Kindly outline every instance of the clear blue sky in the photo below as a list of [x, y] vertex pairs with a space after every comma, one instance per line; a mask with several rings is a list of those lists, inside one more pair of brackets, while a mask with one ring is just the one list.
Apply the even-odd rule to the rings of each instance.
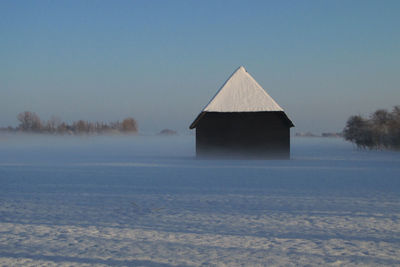
[[35, 111], [43, 120], [55, 115], [67, 121], [82, 119], [111, 121], [130, 116], [136, 117], [143, 132], [152, 132], [167, 128], [185, 131], [197, 114], [234, 70], [243, 64], [250, 73], [287, 112], [296, 125], [295, 131], [340, 131], [351, 114], [368, 114], [378, 108], [390, 109], [400, 103], [400, 1], [322, 1], [148, 1], [0, 1], [0, 126], [17, 125], [16, 114], [26, 110]]

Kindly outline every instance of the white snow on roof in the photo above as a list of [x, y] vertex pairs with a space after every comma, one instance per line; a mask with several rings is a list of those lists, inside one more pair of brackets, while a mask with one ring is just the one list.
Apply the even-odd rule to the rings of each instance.
[[203, 112], [246, 112], [269, 111], [284, 111], [267, 93], [244, 68], [242, 65], [235, 71], [219, 90], [203, 110]]

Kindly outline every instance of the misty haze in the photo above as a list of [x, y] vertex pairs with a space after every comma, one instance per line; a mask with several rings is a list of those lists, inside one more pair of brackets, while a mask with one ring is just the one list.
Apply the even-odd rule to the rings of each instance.
[[0, 6], [0, 266], [148, 266], [152, 267], [203, 266], [400, 266], [400, 0], [304, 1], [236, 1], [226, 0], [178, 1], [137, 0], [133, 1], [51, 1], [1, 0]]

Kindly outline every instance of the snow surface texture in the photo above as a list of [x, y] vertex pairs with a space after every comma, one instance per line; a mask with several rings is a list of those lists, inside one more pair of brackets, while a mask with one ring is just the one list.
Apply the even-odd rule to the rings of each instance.
[[234, 72], [208, 104], [201, 112], [250, 112], [273, 111], [284, 111], [267, 93], [244, 68], [242, 65]]
[[391, 152], [356, 150], [349, 144], [337, 139], [293, 139], [292, 161], [218, 161], [196, 160], [194, 156], [194, 136], [186, 137], [146, 137], [114, 138], [94, 137], [81, 140], [74, 138], [49, 138], [36, 137], [31, 140], [19, 140], [12, 137], [0, 137], [0, 266], [95, 266], [297, 266], [386, 266], [400, 265], [400, 154]]

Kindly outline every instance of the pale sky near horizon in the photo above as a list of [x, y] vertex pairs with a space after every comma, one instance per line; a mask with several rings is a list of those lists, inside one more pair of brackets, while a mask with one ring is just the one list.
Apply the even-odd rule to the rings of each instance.
[[17, 125], [17, 113], [27, 110], [35, 112], [46, 121], [52, 114], [68, 122], [78, 119], [112, 121], [131, 116], [137, 119], [141, 132], [156, 132], [164, 128], [171, 128], [185, 133], [192, 121], [236, 68], [242, 64], [258, 82], [285, 110], [296, 126], [292, 132], [330, 132], [342, 130], [348, 117], [354, 114], [367, 115], [379, 108], [389, 109], [400, 103], [400, 1], [188, 1], [147, 1], [0, 1], [0, 126]]

